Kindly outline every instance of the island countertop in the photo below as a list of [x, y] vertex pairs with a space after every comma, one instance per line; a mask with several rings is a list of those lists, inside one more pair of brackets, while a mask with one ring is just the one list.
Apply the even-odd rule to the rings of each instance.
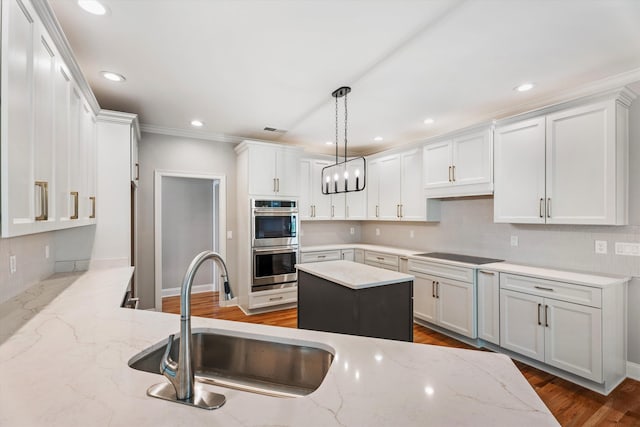
[[[505, 425], [534, 426], [559, 425], [555, 419], [509, 358], [500, 354], [288, 328], [201, 318], [192, 318], [193, 328], [209, 328], [242, 335], [284, 342], [311, 343], [334, 353], [335, 358], [322, 385], [308, 396], [297, 398], [276, 398], [213, 386], [206, 387], [227, 397], [227, 403], [218, 410], [208, 411], [151, 398], [145, 394], [148, 386], [166, 380], [160, 376], [131, 369], [126, 362], [138, 352], [162, 340], [179, 329], [179, 315], [119, 308], [123, 294], [132, 272], [130, 268], [89, 271], [78, 277], [50, 279], [73, 281], [35, 315], [20, 316], [31, 312], [31, 302], [18, 299], [10, 321], [29, 320], [0, 342], [0, 426], [90, 426], [125, 425], [148, 426], [205, 425], [230, 427], [268, 425], [291, 426], [342, 426]], [[38, 300], [38, 289], [48, 289], [45, 280], [31, 295]]]
[[296, 264], [296, 269], [312, 274], [316, 276], [352, 289], [361, 289], [398, 283], [410, 281], [414, 279], [413, 275], [402, 273], [370, 266], [369, 265], [342, 260], [335, 260], [331, 261]]

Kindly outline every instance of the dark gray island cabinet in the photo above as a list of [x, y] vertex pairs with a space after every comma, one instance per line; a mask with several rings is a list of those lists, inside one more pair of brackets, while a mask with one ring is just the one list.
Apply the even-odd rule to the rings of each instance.
[[296, 264], [298, 271], [298, 328], [413, 342], [413, 276], [349, 261], [337, 260], [325, 262]]

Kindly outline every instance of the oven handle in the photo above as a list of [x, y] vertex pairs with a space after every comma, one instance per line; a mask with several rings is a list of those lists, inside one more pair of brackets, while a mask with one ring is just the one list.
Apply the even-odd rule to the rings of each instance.
[[297, 247], [291, 247], [289, 248], [253, 248], [253, 252], [256, 253], [285, 253], [296, 252], [297, 254], [298, 250]]
[[254, 214], [264, 214], [278, 216], [282, 216], [282, 214], [297, 214], [299, 209], [295, 208], [254, 208], [253, 211]]

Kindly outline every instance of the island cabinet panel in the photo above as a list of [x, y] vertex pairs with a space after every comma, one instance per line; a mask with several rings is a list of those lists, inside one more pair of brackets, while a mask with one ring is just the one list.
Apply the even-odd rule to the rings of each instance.
[[298, 271], [298, 328], [404, 341], [413, 342], [412, 302], [413, 285], [411, 281], [359, 289], [352, 289], [305, 272]]

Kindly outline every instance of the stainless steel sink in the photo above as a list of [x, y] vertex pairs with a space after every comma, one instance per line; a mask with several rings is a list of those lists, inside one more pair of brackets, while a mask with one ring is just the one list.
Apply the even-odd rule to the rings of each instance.
[[[328, 372], [334, 357], [332, 352], [315, 346], [311, 343], [292, 344], [227, 334], [222, 331], [207, 329], [194, 329], [192, 333], [193, 362], [196, 379], [200, 382], [278, 397], [300, 397], [311, 393], [319, 387]], [[131, 358], [128, 363], [131, 368], [160, 375], [160, 363], [168, 341], [163, 340]], [[172, 347], [171, 356], [174, 360], [178, 360], [179, 336]]]

